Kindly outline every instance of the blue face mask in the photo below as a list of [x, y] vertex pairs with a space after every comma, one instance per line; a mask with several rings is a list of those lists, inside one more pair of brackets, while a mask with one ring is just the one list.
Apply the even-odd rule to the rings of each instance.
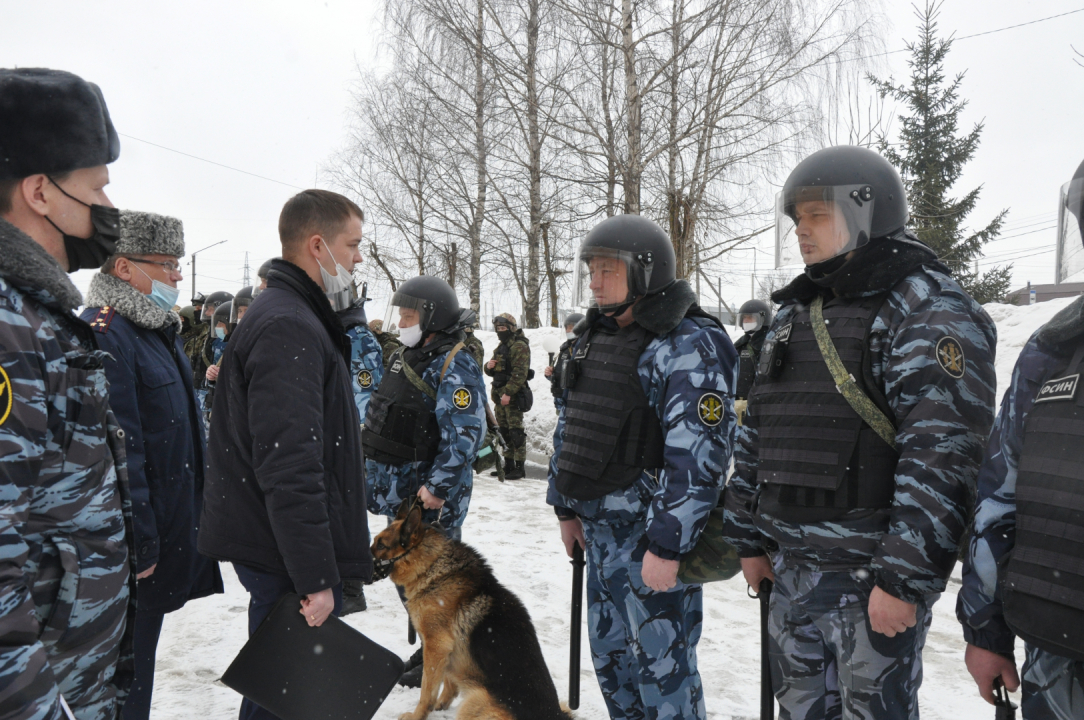
[[226, 334], [226, 329], [217, 327], [213, 330], [216, 336], [219, 340], [225, 340]]
[[147, 297], [163, 310], [170, 311], [174, 307], [179, 296], [179, 288], [172, 287], [167, 284], [152, 278], [136, 264], [132, 265], [141, 271], [148, 279], [152, 279], [152, 291]]

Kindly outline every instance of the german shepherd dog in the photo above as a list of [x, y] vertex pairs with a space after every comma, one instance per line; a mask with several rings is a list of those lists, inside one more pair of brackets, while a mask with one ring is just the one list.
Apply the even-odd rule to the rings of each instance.
[[420, 699], [414, 711], [400, 716], [400, 720], [424, 720], [432, 710], [445, 710], [460, 692], [464, 696], [456, 720], [570, 720], [572, 715], [561, 707], [529, 614], [519, 598], [498, 582], [489, 566], [477, 551], [463, 543], [446, 538], [442, 531], [423, 522], [420, 503], [403, 503], [395, 520], [373, 540], [372, 551], [377, 567], [376, 578], [387, 577], [404, 589], [410, 620], [422, 639], [424, 664]]

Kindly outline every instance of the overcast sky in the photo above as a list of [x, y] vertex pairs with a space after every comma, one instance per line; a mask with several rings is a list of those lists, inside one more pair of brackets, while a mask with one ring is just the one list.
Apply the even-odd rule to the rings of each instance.
[[[101, 85], [122, 142], [121, 158], [111, 166], [110, 196], [119, 207], [171, 214], [184, 220], [188, 253], [221, 240], [229, 241], [198, 256], [198, 290], [239, 289], [246, 250], [253, 269], [278, 251], [276, 221], [283, 202], [300, 188], [324, 185], [318, 173], [345, 139], [350, 92], [358, 64], [370, 67], [377, 58], [379, 4], [371, 0], [267, 0], [238, 2], [191, 0], [179, 3], [99, 1], [32, 3], [4, 0], [0, 66], [43, 66], [69, 70]], [[984, 120], [986, 128], [979, 152], [960, 185], [961, 191], [983, 183], [985, 187], [975, 218], [976, 226], [1003, 208], [1011, 208], [1005, 236], [1016, 236], [988, 247], [994, 262], [1016, 257], [1015, 285], [1053, 281], [1057, 191], [1084, 158], [1084, 67], [1075, 64], [1071, 42], [1084, 52], [1083, 12], [1055, 20], [957, 42], [948, 60], [949, 72], [968, 72], [961, 92], [971, 102], [964, 116], [968, 124]], [[940, 27], [961, 37], [1084, 8], [1084, 0], [1049, 0], [1025, 3], [1002, 0], [947, 0]], [[885, 46], [892, 51], [916, 34], [909, 5], [893, 2], [886, 9]], [[752, 251], [734, 255], [735, 280], [723, 295], [739, 304], [748, 294]], [[883, 75], [906, 76], [906, 52], [884, 57]], [[155, 144], [278, 181], [272, 182], [178, 154]], [[91, 273], [82, 270], [75, 279], [85, 289]], [[190, 268], [186, 267], [182, 298], [188, 297]], [[766, 254], [758, 256], [758, 270], [764, 270]]]

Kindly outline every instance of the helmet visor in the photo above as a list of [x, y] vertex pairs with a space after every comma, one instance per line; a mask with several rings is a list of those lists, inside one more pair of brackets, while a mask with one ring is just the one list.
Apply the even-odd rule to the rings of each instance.
[[431, 301], [423, 298], [419, 298], [397, 291], [393, 295], [388, 307], [384, 322], [384, 327], [390, 328], [394, 322], [399, 328], [408, 327], [418, 324], [423, 332], [427, 330], [435, 312], [435, 304]]
[[1084, 274], [1084, 177], [1063, 185], [1060, 192], [1057, 251], [1057, 279], [1059, 283], [1071, 280], [1079, 280]]
[[230, 319], [229, 321], [231, 330], [239, 323], [244, 316], [252, 300], [245, 298], [235, 298], [231, 304]]
[[573, 304], [582, 308], [595, 307], [602, 311], [618, 308], [645, 294], [650, 285], [653, 261], [650, 253], [639, 253], [602, 247], [581, 247], [578, 252], [573, 283]]
[[200, 317], [202, 322], [207, 322], [211, 320], [213, 316], [215, 310], [217, 306], [209, 303], [205, 303], [202, 307], [202, 312]]
[[[873, 189], [868, 185], [849, 185], [845, 186], [802, 186], [788, 189], [780, 194], [777, 209], [777, 267], [799, 262], [810, 265], [834, 258], [864, 246], [870, 239], [875, 199]], [[783, 234], [788, 225], [794, 231]]]

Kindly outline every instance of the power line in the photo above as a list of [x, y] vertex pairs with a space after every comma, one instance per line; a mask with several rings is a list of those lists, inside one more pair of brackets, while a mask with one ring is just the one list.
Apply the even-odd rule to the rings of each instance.
[[[1084, 8], [1080, 8], [1075, 10], [1026, 22], [960, 37], [958, 38], [950, 38], [950, 41], [964, 40], [997, 33], [1043, 22], [1079, 13], [1084, 12]], [[859, 59], [866, 59], [891, 55], [906, 52], [911, 52], [910, 48], [904, 48], [866, 56]]]
[[126, 138], [150, 145], [164, 150], [230, 170], [251, 176], [253, 177], [299, 190], [305, 189], [298, 186], [227, 165], [221, 163], [196, 156], [189, 153], [178, 150], [122, 133], [117, 133]]

